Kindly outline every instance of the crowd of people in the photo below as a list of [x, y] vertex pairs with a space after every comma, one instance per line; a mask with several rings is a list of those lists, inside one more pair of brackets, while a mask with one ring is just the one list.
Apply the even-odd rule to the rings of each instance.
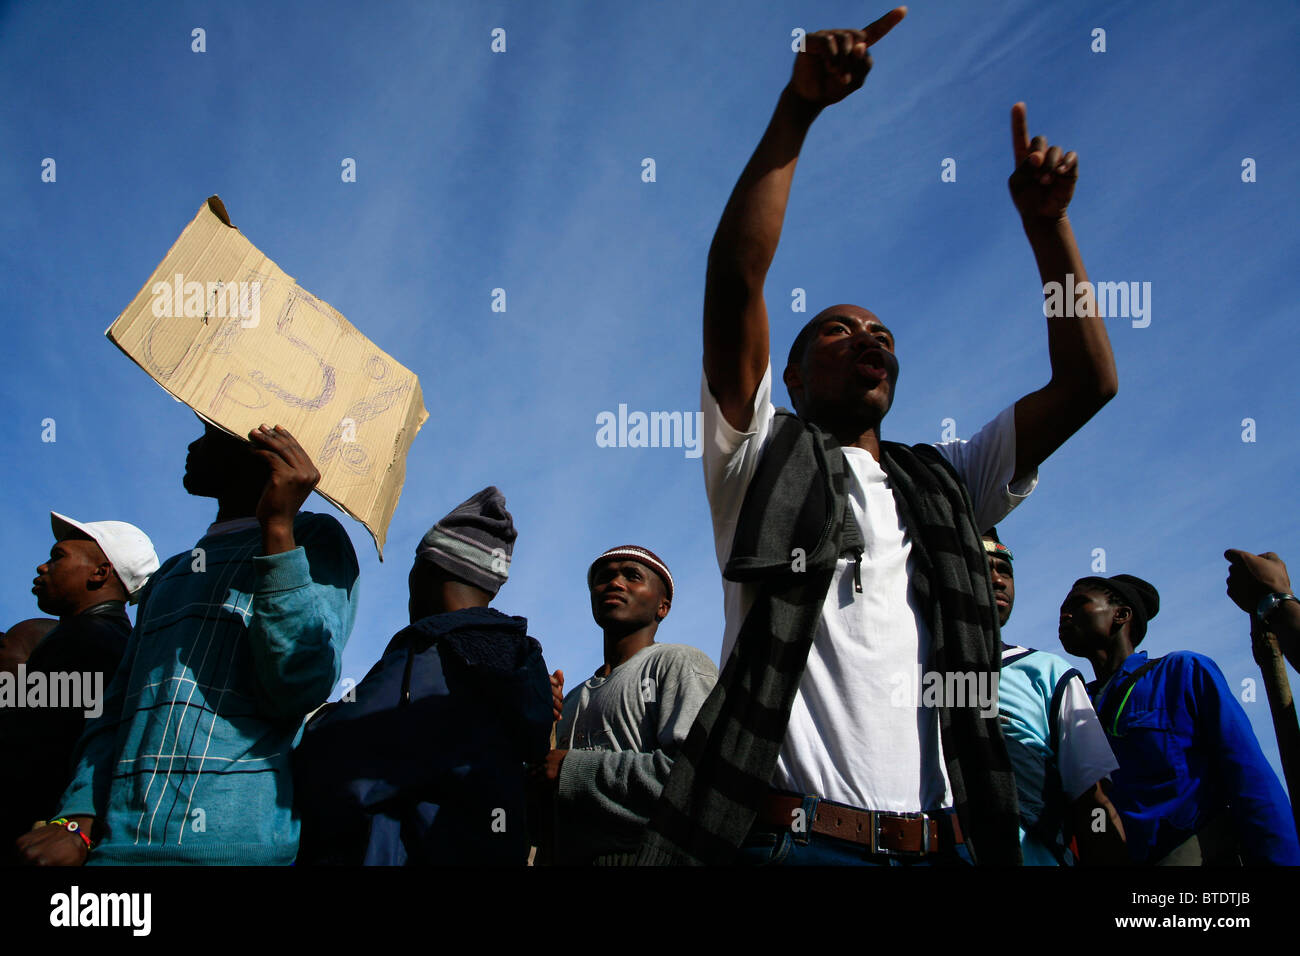
[[[605, 657], [596, 673], [567, 691], [523, 619], [492, 607], [508, 577], [516, 532], [502, 492], [489, 486], [452, 510], [418, 542], [409, 578], [409, 626], [396, 633], [364, 680], [327, 705], [356, 616], [358, 567], [348, 536], [333, 517], [300, 511], [320, 474], [285, 428], [260, 426], [242, 440], [211, 426], [190, 446], [184, 488], [217, 501], [216, 519], [192, 549], [160, 563], [145, 532], [118, 521], [83, 522], [52, 513], [54, 545], [32, 588], [47, 619], [22, 620], [2, 636], [0, 658], [15, 687], [73, 672], [103, 674], [102, 713], [66, 706], [0, 706], [0, 762], [23, 769], [22, 783], [0, 792], [0, 837], [13, 864], [472, 864], [1099, 865], [1300, 864], [1294, 810], [1223, 675], [1209, 657], [1182, 651], [1151, 659], [1139, 648], [1161, 607], [1156, 587], [1134, 574], [1084, 577], [1061, 589], [1060, 649], [1091, 664], [1091, 682], [1060, 655], [1003, 640], [1015, 602], [1015, 556], [995, 528], [1035, 490], [1038, 467], [1117, 394], [1118, 373], [1067, 214], [1078, 175], [1077, 156], [1030, 134], [1024, 104], [1013, 106], [1011, 193], [1043, 281], [1084, 289], [1075, 316], [1047, 317], [1049, 383], [1011, 403], [969, 440], [907, 446], [880, 437], [901, 369], [891, 330], [870, 310], [843, 304], [820, 311], [795, 338], [782, 370], [793, 411], [775, 407], [765, 289], [805, 135], [821, 111], [861, 88], [872, 65], [868, 49], [904, 18], [901, 7], [864, 29], [811, 33], [768, 126], [728, 200], [709, 252], [703, 323], [704, 476], [726, 613], [719, 660], [689, 645], [657, 642], [678, 587], [666, 562], [644, 545], [615, 546], [595, 557], [585, 580]], [[1278, 556], [1228, 550], [1228, 595], [1296, 666], [1300, 661], [1300, 607]]]

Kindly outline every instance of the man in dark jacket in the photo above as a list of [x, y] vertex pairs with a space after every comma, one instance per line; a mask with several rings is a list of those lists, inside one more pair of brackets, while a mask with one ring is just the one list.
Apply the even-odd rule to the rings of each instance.
[[524, 764], [546, 757], [553, 716], [552, 687], [538, 642], [526, 634], [527, 619], [505, 615], [488, 606], [506, 579], [516, 531], [500, 490], [489, 486], [455, 509], [423, 536], [409, 577], [411, 625], [394, 635], [382, 657], [350, 695], [320, 711], [309, 723], [295, 757], [296, 791], [302, 826], [299, 864], [389, 865], [524, 864], [529, 853], [525, 813]]
[[[57, 802], [72, 776], [71, 757], [87, 717], [99, 716], [105, 689], [120, 664], [132, 628], [124, 606], [131, 603], [160, 564], [150, 539], [137, 527], [118, 520], [84, 523], [51, 512], [54, 541], [49, 558], [38, 566], [32, 589], [41, 611], [59, 617], [56, 625], [32, 644], [30, 653], [0, 680], [0, 841], [5, 861], [16, 862], [14, 841], [57, 810]], [[10, 631], [15, 642], [41, 622], [24, 622]]]

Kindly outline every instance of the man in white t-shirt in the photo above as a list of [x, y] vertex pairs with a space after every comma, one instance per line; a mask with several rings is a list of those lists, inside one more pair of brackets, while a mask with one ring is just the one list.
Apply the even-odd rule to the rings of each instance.
[[[915, 535], [898, 508], [899, 489], [882, 467], [881, 424], [892, 403], [899, 368], [893, 335], [872, 312], [848, 304], [823, 310], [798, 334], [782, 376], [799, 419], [842, 450], [847, 478], [838, 482], [862, 539], [855, 558], [837, 561], [798, 683], [766, 798], [739, 798], [759, 761], [696, 785], [687, 775], [706, 774], [748, 746], [745, 727], [727, 727], [727, 741], [709, 749], [709, 728], [698, 721], [675, 772], [685, 781], [669, 787], [642, 862], [727, 861], [736, 817], [753, 814], [744, 856], [791, 862], [1018, 861], [1013, 819], [1009, 836], [975, 847], [949, 812], [954, 803], [937, 713], [943, 706], [908, 699], [932, 674], [930, 607], [916, 596]], [[746, 496], [769, 448], [775, 418], [764, 280], [777, 246], [798, 153], [808, 129], [821, 110], [861, 87], [872, 62], [866, 50], [903, 19], [900, 7], [861, 31], [839, 30], [810, 34], [761, 141], [730, 197], [710, 249], [704, 309], [704, 467], [719, 566], [729, 565]], [[1077, 317], [1047, 322], [1052, 381], [1008, 407], [971, 439], [936, 446], [971, 498], [961, 519], [966, 566], [979, 576], [980, 602], [993, 603], [977, 535], [1012, 510], [1034, 488], [1037, 467], [1117, 391], [1114, 363], [1103, 323], [1086, 293]], [[1070, 274], [1087, 281], [1065, 212], [1077, 177], [1077, 157], [1028, 134], [1024, 106], [1016, 103], [1012, 115], [1016, 170], [1008, 182], [1045, 282]], [[736, 691], [726, 688], [735, 645], [760, 589], [752, 580], [723, 580], [726, 620], [720, 686], [702, 712], [702, 721], [725, 721]], [[968, 703], [996, 721], [996, 655]], [[996, 621], [984, 616], [986, 645], [996, 649]], [[745, 693], [762, 697], [763, 681], [744, 677]], [[755, 674], [761, 647], [736, 668]], [[1007, 758], [996, 729], [988, 746]], [[1014, 795], [1009, 795], [1002, 817], [1014, 817]]]

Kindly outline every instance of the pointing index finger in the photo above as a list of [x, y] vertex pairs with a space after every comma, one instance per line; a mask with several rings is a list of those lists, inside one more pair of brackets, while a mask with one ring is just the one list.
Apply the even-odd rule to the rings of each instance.
[[907, 15], [907, 6], [901, 6], [892, 10], [866, 27], [863, 32], [865, 43], [869, 47], [882, 38], [896, 26]]
[[1025, 102], [1019, 102], [1013, 105], [1011, 114], [1012, 140], [1015, 165], [1018, 167], [1028, 154], [1030, 150], [1030, 141], [1027, 122], [1027, 110]]

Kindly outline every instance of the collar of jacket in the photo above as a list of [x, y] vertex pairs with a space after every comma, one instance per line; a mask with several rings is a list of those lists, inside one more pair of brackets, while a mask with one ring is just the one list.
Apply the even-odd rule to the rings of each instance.
[[1126, 676], [1145, 664], [1148, 659], [1147, 652], [1134, 650], [1104, 682], [1096, 680], [1085, 686], [1093, 700], [1095, 708], [1099, 711], [1109, 691], [1123, 682]]
[[527, 634], [527, 618], [506, 615], [490, 607], [473, 607], [434, 615], [418, 620], [393, 636], [384, 654], [405, 647], [418, 654], [436, 646], [441, 656], [452, 658], [478, 672], [485, 674], [506, 674], [520, 668], [535, 648], [540, 655], [540, 645]]
[[504, 625], [526, 630], [527, 622], [525, 618], [506, 615], [492, 607], [472, 607], [427, 616], [414, 622], [394, 635], [389, 645], [402, 641], [417, 639], [421, 636], [434, 639], [463, 627], [486, 626], [499, 627]]
[[87, 615], [93, 615], [127, 617], [125, 602], [114, 600], [108, 600], [96, 604], [83, 610], [76, 616]]

